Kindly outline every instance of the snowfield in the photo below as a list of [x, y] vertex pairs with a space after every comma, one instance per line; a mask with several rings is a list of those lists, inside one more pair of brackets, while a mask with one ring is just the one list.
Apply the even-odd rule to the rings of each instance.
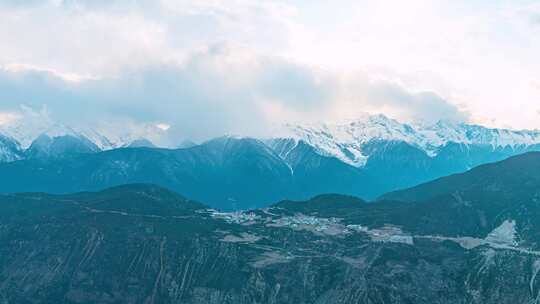
[[529, 146], [540, 143], [540, 130], [527, 130], [519, 131], [503, 129], [492, 129], [481, 126], [458, 123], [440, 122], [433, 124], [418, 123], [414, 124], [402, 123], [382, 115], [366, 115], [356, 120], [331, 124], [327, 123], [305, 124], [306, 125], [292, 124], [286, 125], [284, 133], [297, 141], [301, 140], [316, 148], [319, 153], [326, 156], [333, 156], [347, 163], [356, 167], [364, 166], [369, 156], [364, 150], [365, 145], [374, 141], [400, 141], [405, 142], [422, 150], [429, 156], [434, 157], [443, 146], [450, 142], [468, 145], [476, 145], [489, 146], [493, 148], [504, 148], [508, 147], [514, 149], [518, 147]]

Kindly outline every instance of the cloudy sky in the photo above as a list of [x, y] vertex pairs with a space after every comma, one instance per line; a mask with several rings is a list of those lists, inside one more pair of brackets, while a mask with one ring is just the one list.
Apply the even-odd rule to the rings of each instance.
[[334, 1], [172, 0], [27, 0], [0, 0], [0, 126], [38, 115], [68, 124], [141, 124], [157, 126], [177, 138], [201, 139], [226, 133], [261, 134], [281, 123], [295, 121], [336, 121], [353, 118], [364, 113], [381, 113], [405, 121], [430, 121], [443, 120], [477, 123], [495, 127], [524, 128], [540, 128], [540, 1], [388, 1], [338, 0]]

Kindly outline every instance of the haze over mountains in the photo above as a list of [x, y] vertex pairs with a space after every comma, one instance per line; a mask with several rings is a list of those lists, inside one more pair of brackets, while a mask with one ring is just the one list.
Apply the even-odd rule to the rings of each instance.
[[444, 178], [410, 189], [388, 194], [375, 203], [369, 204], [358, 198], [340, 195], [322, 195], [306, 201], [283, 201], [263, 209], [228, 213], [220, 212], [155, 185], [125, 185], [98, 192], [55, 195], [36, 193], [0, 195], [0, 299], [7, 303], [119, 303], [340, 303], [535, 303], [540, 291], [540, 282], [537, 278], [540, 268], [540, 227], [537, 220], [540, 215], [540, 153], [528, 153], [497, 163], [480, 166], [466, 173]]
[[[434, 125], [410, 125], [397, 122], [382, 115], [374, 115], [340, 124], [287, 125], [285, 131], [274, 137], [260, 139], [230, 136], [213, 139], [198, 145], [187, 143], [184, 148], [173, 149], [159, 148], [147, 139], [137, 138], [130, 142], [115, 142], [96, 132], [90, 137], [69, 127], [57, 125], [41, 133], [24, 148], [20, 141], [29, 137], [12, 138], [8, 128], [0, 138], [0, 178], [5, 181], [0, 186], [0, 192], [38, 191], [60, 193], [94, 190], [127, 183], [155, 183], [169, 188], [222, 209], [240, 209], [260, 207], [282, 199], [305, 199], [321, 193], [340, 193], [358, 196], [369, 200], [389, 191], [412, 186], [439, 177], [467, 170], [481, 164], [496, 161], [525, 152], [540, 150], [540, 132], [490, 129], [479, 126], [438, 122]], [[17, 134], [23, 134], [20, 127]]]

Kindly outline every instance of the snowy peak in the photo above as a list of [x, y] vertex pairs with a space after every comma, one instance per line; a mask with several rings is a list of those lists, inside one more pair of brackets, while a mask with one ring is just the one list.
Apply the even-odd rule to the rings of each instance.
[[84, 123], [71, 125], [66, 125], [54, 120], [48, 114], [38, 114], [33, 113], [23, 115], [22, 118], [12, 121], [6, 124], [0, 125], [0, 133], [16, 140], [20, 145], [23, 150], [28, 149], [31, 145], [39, 136], [44, 134], [51, 138], [59, 137], [67, 135], [74, 137], [87, 139], [97, 146], [101, 150], [107, 150], [129, 146], [133, 142], [143, 138], [151, 142], [160, 146], [167, 146], [168, 143], [166, 130], [161, 129], [157, 124], [151, 123], [138, 123], [128, 120], [108, 120], [98, 121], [89, 125]]
[[47, 136], [52, 139], [58, 137], [66, 136], [81, 137], [81, 135], [71, 128], [62, 124], [55, 124], [45, 130], [40, 136], [44, 135]]
[[292, 138], [273, 138], [271, 139], [265, 140], [264, 143], [274, 151], [278, 156], [285, 160], [292, 150], [298, 146], [298, 141]]
[[492, 129], [477, 125], [459, 124], [452, 124], [440, 122], [431, 126], [427, 126], [423, 128], [417, 127], [418, 132], [422, 134], [426, 140], [426, 146], [440, 147], [449, 142], [461, 143], [468, 145], [475, 145], [490, 146], [495, 149], [498, 148], [510, 148], [514, 149], [518, 147], [529, 146], [540, 143], [540, 131], [536, 130], [523, 130], [519, 131], [504, 129]]
[[0, 134], [0, 163], [5, 162], [9, 162], [21, 159], [23, 153], [18, 142], [11, 138]]
[[100, 150], [107, 150], [112, 149], [117, 147], [118, 145], [114, 143], [108, 138], [102, 134], [92, 129], [87, 128], [85, 129], [80, 129], [79, 128], [78, 133], [86, 138], [96, 145]]
[[87, 136], [78, 130], [60, 123], [53, 122], [49, 119], [30, 119], [26, 120], [16, 121], [15, 123], [3, 126], [0, 127], [0, 133], [14, 139], [19, 142], [22, 149], [28, 149], [37, 138], [43, 135], [52, 139], [64, 136], [70, 136], [78, 138], [85, 138], [91, 141], [91, 137]]
[[75, 133], [49, 132], [41, 135], [33, 141], [29, 148], [25, 152], [26, 158], [43, 158], [56, 157], [69, 154], [88, 153], [94, 153], [101, 150], [93, 143], [85, 137]]
[[519, 131], [504, 129], [492, 129], [476, 125], [460, 124], [440, 121], [434, 124], [406, 124], [382, 115], [365, 115], [358, 119], [335, 124], [322, 123], [299, 125], [289, 124], [285, 126], [292, 135], [291, 137], [296, 140], [302, 140], [314, 147], [322, 155], [335, 157], [353, 166], [362, 167], [370, 156], [364, 151], [363, 146], [370, 142], [377, 141], [398, 141], [407, 143], [422, 150], [428, 155], [432, 157], [436, 156], [439, 150], [450, 142], [468, 145], [488, 146], [493, 149], [502, 148], [509, 148], [514, 149], [534, 145], [540, 143], [540, 131], [535, 130], [531, 131], [527, 130]]
[[[370, 157], [373, 146], [379, 142], [403, 142], [422, 151], [431, 157], [437, 156], [444, 147], [450, 143], [481, 146], [486, 149], [509, 149], [519, 151], [540, 143], [540, 131], [519, 131], [504, 129], [492, 129], [481, 126], [447, 122], [406, 124], [382, 115], [364, 115], [357, 119], [334, 123], [288, 124], [278, 131], [284, 134], [264, 141], [265, 146], [270, 148], [283, 159], [301, 141], [314, 148], [315, 152], [324, 156], [335, 157], [348, 164], [357, 167], [363, 167]], [[106, 150], [124, 147], [163, 147], [175, 145], [163, 145], [164, 131], [153, 124], [134, 125], [127, 123], [120, 126], [116, 124], [98, 124], [100, 127], [93, 128], [80, 126], [71, 127], [47, 119], [20, 120], [8, 125], [0, 126], [0, 133], [15, 143], [0, 143], [0, 162], [10, 161], [20, 159], [20, 151], [38, 148], [47, 151], [51, 144], [61, 151], [73, 149], [76, 145], [76, 151]], [[226, 136], [220, 140], [231, 139], [241, 139], [242, 137]], [[180, 147], [192, 147], [194, 143], [185, 142]], [[32, 143], [40, 139], [35, 145]]]
[[[0, 126], [0, 135], [10, 139], [15, 144], [9, 144], [9, 150], [6, 143], [0, 143], [0, 162], [9, 162], [24, 158], [57, 156], [62, 154], [79, 153], [90, 153], [125, 147], [156, 147], [153, 139], [158, 138], [162, 130], [151, 124], [135, 127], [126, 123], [125, 128], [119, 128], [117, 124], [96, 129], [85, 126], [70, 126], [55, 122], [47, 118], [39, 119], [19, 120], [9, 124]], [[16, 152], [12, 147], [13, 145], [17, 147]]]
[[25, 152], [27, 158], [33, 158], [56, 157], [62, 155], [76, 153], [92, 153], [100, 151], [100, 148], [85, 136], [68, 126], [56, 123], [50, 126], [34, 140]]
[[142, 138], [141, 138], [131, 142], [127, 147], [132, 148], [155, 148], [156, 146], [150, 141], [146, 139]]

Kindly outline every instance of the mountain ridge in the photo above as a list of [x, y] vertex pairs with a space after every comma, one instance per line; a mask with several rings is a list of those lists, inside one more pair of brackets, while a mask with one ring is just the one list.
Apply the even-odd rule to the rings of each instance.
[[[357, 119], [352, 119], [339, 123], [313, 123], [299, 124], [287, 123], [272, 135], [259, 138], [265, 142], [270, 142], [274, 139], [288, 139], [296, 142], [302, 141], [312, 146], [320, 155], [335, 157], [348, 164], [358, 167], [364, 167], [371, 156], [364, 146], [374, 141], [401, 141], [417, 148], [433, 158], [439, 154], [444, 147], [450, 144], [462, 144], [466, 146], [480, 146], [495, 151], [507, 149], [513, 150], [517, 153], [535, 145], [540, 145], [540, 130], [517, 130], [490, 128], [472, 124], [446, 122], [442, 121], [434, 123], [403, 123], [382, 114], [372, 115], [366, 114]], [[22, 121], [13, 126], [8, 125], [0, 127], [0, 133], [17, 141], [23, 150], [28, 148], [39, 136], [45, 134], [52, 138], [65, 135], [70, 135], [87, 139], [102, 150], [108, 150], [128, 146], [141, 140], [145, 141], [143, 145], [148, 146], [147, 139], [139, 134], [126, 135], [121, 137], [103, 134], [92, 128], [76, 128], [49, 121], [45, 121], [40, 124], [29, 124], [27, 128]], [[153, 132], [163, 132], [157, 129]]]
[[[480, 165], [466, 172], [453, 174], [449, 176], [441, 177], [429, 182], [420, 184], [416, 186], [406, 189], [394, 191], [385, 194], [378, 198], [378, 200], [388, 199], [393, 200], [412, 201], [425, 200], [441, 194], [452, 192], [463, 191], [471, 186], [471, 180], [478, 179], [478, 174], [483, 173], [483, 176], [489, 180], [496, 180], [502, 177], [506, 177], [506, 173], [510, 168], [514, 169], [516, 167], [520, 169], [520, 175], [513, 178], [526, 184], [527, 180], [534, 177], [530, 170], [540, 169], [540, 152], [533, 151], [510, 157], [504, 160]], [[429, 191], [428, 188], [437, 186], [440, 190], [436, 192]], [[483, 172], [489, 169], [489, 175]]]
[[350, 120], [345, 123], [321, 123], [302, 125], [288, 124], [286, 127], [294, 139], [303, 140], [318, 149], [320, 153], [334, 156], [354, 166], [361, 167], [365, 165], [369, 157], [363, 150], [363, 146], [374, 140], [383, 141], [402, 141], [418, 148], [431, 157], [437, 156], [442, 148], [450, 143], [491, 147], [494, 150], [508, 148], [517, 149], [540, 144], [540, 130], [517, 130], [490, 128], [462, 123], [451, 123], [440, 121], [434, 124], [417, 123], [413, 124], [402, 123], [381, 114], [379, 115], [369, 115], [359, 120]]
[[463, 149], [458, 145], [450, 146], [436, 157], [431, 158], [418, 149], [403, 142], [372, 142], [364, 147], [371, 152], [371, 157], [364, 168], [358, 168], [330, 156], [322, 156], [310, 145], [302, 141], [280, 140], [269, 143], [257, 139], [232, 137], [218, 138], [190, 148], [171, 149], [142, 147], [138, 148], [124, 148], [92, 153], [71, 153], [44, 158], [38, 157], [0, 164], [0, 179], [5, 180], [0, 186], [0, 192], [40, 191], [60, 193], [94, 190], [127, 183], [154, 183], [188, 195], [193, 198], [227, 210], [262, 207], [272, 202], [286, 199], [301, 200], [323, 193], [339, 193], [361, 197], [370, 200], [390, 191], [420, 184], [441, 176], [464, 171], [470, 167], [490, 161], [496, 161], [512, 155], [483, 150]]
[[[526, 152], [540, 150], [540, 144], [533, 144], [529, 137], [517, 136], [514, 140], [525, 140], [526, 144], [499, 146], [507, 140], [495, 140], [491, 133], [502, 133], [490, 128], [485, 135], [473, 127], [470, 134], [462, 133], [472, 138], [478, 138], [485, 144], [473, 144], [448, 142], [436, 149], [436, 154], [430, 155], [417, 144], [402, 140], [404, 135], [423, 140], [413, 127], [403, 124], [380, 115], [365, 119], [364, 123], [350, 122], [338, 128], [343, 136], [333, 135], [332, 130], [308, 132], [301, 137], [256, 138], [237, 136], [222, 136], [199, 144], [177, 149], [147, 147], [150, 142], [138, 140], [132, 147], [103, 150], [83, 135], [68, 128], [60, 127], [49, 135], [43, 135], [24, 151], [15, 140], [0, 142], [0, 170], [0, 178], [7, 181], [0, 185], [0, 191], [6, 192], [38, 190], [63, 193], [67, 192], [97, 189], [124, 183], [145, 182], [158, 184], [186, 194], [197, 199], [225, 209], [241, 209], [255, 207], [285, 199], [300, 200], [324, 193], [339, 193], [361, 197], [366, 200], [372, 200], [385, 193], [417, 185], [443, 176], [466, 171], [479, 165], [497, 161]], [[366, 134], [383, 134], [378, 138], [361, 138]], [[437, 128], [444, 129], [457, 126], [439, 123]], [[321, 146], [332, 146], [332, 153], [322, 151]], [[361, 165], [350, 160], [363, 161]]]

